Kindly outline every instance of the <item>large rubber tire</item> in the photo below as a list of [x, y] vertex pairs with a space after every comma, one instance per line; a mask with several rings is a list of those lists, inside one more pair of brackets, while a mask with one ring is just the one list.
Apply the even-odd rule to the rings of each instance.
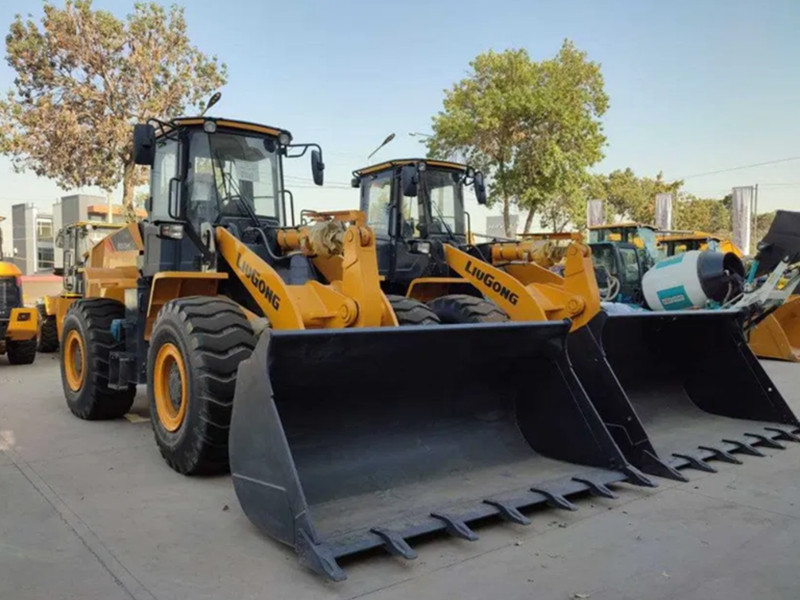
[[429, 306], [437, 316], [442, 324], [482, 323], [487, 322], [504, 322], [510, 320], [505, 312], [491, 302], [478, 297], [461, 294], [453, 294], [440, 297], [429, 302]]
[[154, 325], [147, 359], [148, 393], [151, 421], [159, 450], [169, 466], [178, 472], [189, 475], [222, 473], [228, 470], [228, 435], [238, 367], [240, 362], [251, 355], [256, 340], [248, 320], [238, 305], [227, 298], [196, 296], [171, 300], [163, 306]]
[[39, 305], [38, 308], [40, 316], [41, 322], [38, 346], [38, 351], [44, 353], [52, 353], [57, 351], [59, 347], [59, 342], [55, 315], [47, 315], [44, 305]]
[[12, 365], [25, 365], [33, 363], [36, 355], [37, 341], [36, 337], [31, 339], [23, 341], [7, 341], [7, 350], [6, 348], [9, 363]]
[[414, 299], [403, 296], [395, 295], [387, 295], [398, 321], [400, 326], [413, 325], [439, 325], [440, 321], [436, 314], [425, 304]]
[[102, 298], [80, 299], [71, 305], [64, 319], [62, 339], [66, 341], [60, 347], [60, 363], [62, 383], [68, 406], [75, 416], [88, 420], [101, 420], [119, 418], [129, 411], [136, 394], [136, 385], [131, 385], [121, 390], [113, 389], [108, 386], [109, 359], [111, 352], [124, 349], [124, 344], [114, 339], [110, 329], [113, 320], [124, 318], [124, 305], [114, 300]]

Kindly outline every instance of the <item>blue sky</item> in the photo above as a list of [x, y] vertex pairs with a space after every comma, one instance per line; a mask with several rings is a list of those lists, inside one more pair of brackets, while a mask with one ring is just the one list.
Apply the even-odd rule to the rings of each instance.
[[[440, 109], [444, 89], [466, 74], [469, 61], [482, 51], [524, 46], [536, 60], [552, 56], [567, 37], [601, 64], [611, 105], [604, 119], [608, 143], [598, 172], [631, 166], [637, 173], [675, 178], [800, 155], [800, 1], [693, 0], [653, 1], [538, 1], [524, 0], [407, 2], [227, 0], [223, 2], [187, 2], [186, 13], [192, 41], [206, 52], [217, 55], [228, 65], [229, 81], [213, 114], [267, 123], [291, 129], [297, 141], [316, 141], [324, 145], [328, 184], [324, 190], [311, 189], [307, 163], [287, 166], [299, 203], [314, 207], [344, 208], [356, 205], [355, 191], [346, 188], [350, 171], [365, 164], [367, 154], [392, 131], [397, 138], [374, 158], [423, 154], [424, 148], [408, 132], [430, 132], [430, 117]], [[704, 197], [722, 197], [731, 186], [760, 183], [759, 207], [800, 209], [800, 160], [709, 176], [687, 178], [686, 190]], [[10, 216], [10, 204], [28, 199], [47, 209], [60, 192], [56, 186], [31, 174], [13, 175], [6, 159], [0, 158], [3, 188], [0, 192], [0, 215]], [[0, 29], [6, 30], [16, 12], [41, 14], [41, 3], [17, 1], [0, 6]], [[94, 5], [122, 16], [132, 9], [132, 0], [96, 0]], [[4, 63], [0, 67], [0, 89], [8, 89], [14, 75]]]

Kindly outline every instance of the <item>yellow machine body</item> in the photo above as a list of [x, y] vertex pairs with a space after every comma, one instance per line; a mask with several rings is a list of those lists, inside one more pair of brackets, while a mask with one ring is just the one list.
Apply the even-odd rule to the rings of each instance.
[[749, 346], [758, 357], [782, 360], [793, 362], [800, 362], [800, 295], [793, 295], [781, 306], [768, 316], [749, 332]]

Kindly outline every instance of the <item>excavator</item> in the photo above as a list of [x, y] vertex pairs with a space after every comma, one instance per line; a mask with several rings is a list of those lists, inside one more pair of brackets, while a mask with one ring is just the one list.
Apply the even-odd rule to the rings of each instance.
[[310, 155], [313, 181], [323, 184], [324, 164], [319, 145], [293, 143], [290, 131], [266, 125], [208, 116], [204, 115], [135, 125], [133, 147], [135, 162], [151, 169], [147, 219], [115, 231], [91, 249], [81, 272], [83, 296], [72, 301], [59, 323], [62, 384], [68, 407], [79, 419], [117, 419], [130, 409], [139, 383], [145, 385], [155, 441], [168, 466], [186, 475], [232, 471], [234, 488], [244, 513], [260, 531], [293, 548], [305, 566], [334, 581], [346, 578], [338, 558], [377, 548], [409, 560], [417, 556], [411, 545], [424, 535], [442, 531], [458, 539], [478, 539], [470, 524], [492, 518], [523, 524], [530, 522], [524, 511], [542, 505], [575, 510], [571, 498], [589, 493], [610, 498], [615, 482], [654, 483], [629, 463], [595, 409], [569, 362], [566, 345], [570, 324], [566, 319], [440, 327], [435, 311], [416, 299], [384, 293], [379, 282], [378, 233], [368, 227], [362, 211], [303, 212], [303, 223], [295, 225], [293, 199], [283, 182], [284, 161]]
[[[800, 441], [796, 433], [800, 423], [747, 345], [742, 328], [744, 310], [607, 313], [602, 306], [590, 246], [574, 239], [566, 248], [560, 274], [537, 264], [543, 240], [493, 241], [473, 245], [470, 218], [464, 207], [464, 188], [471, 186], [479, 203], [486, 203], [484, 176], [464, 164], [425, 159], [397, 159], [353, 171], [353, 185], [360, 189], [360, 204], [376, 234], [378, 263], [385, 290], [426, 302], [444, 324], [570, 320], [568, 348], [571, 363], [596, 409], [631, 464], [651, 474], [686, 480], [680, 470], [688, 467], [713, 472], [709, 459], [740, 463], [740, 454], [761, 455], [760, 447], [780, 447], [780, 440]], [[608, 242], [629, 244], [633, 260], [655, 242], [655, 233], [635, 225], [623, 228], [632, 235], [623, 240], [623, 232], [607, 232], [620, 237]], [[704, 273], [703, 286], [714, 284], [716, 296], [737, 281], [725, 262], [717, 258]]]

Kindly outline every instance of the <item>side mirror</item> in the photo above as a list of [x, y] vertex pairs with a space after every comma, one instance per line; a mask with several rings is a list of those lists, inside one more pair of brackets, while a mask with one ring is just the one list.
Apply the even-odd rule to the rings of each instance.
[[479, 171], [477, 171], [474, 176], [474, 189], [477, 201], [481, 205], [487, 205], [487, 199], [486, 188], [483, 174]]
[[360, 177], [354, 176], [351, 180], [351, 187], [355, 188], [359, 188], [360, 186], [360, 181], [361, 183]]
[[146, 124], [136, 124], [134, 127], [134, 147], [133, 151], [134, 161], [136, 165], [152, 166], [154, 162], [156, 146], [155, 139], [155, 129], [152, 125]]
[[311, 153], [311, 163], [312, 175], [314, 183], [319, 186], [323, 185], [324, 177], [324, 172], [325, 166], [322, 160], [322, 156], [321, 151], [317, 149], [313, 149]]
[[401, 186], [403, 195], [407, 197], [416, 197], [417, 195], [418, 171], [416, 165], [404, 165], [401, 170]]

